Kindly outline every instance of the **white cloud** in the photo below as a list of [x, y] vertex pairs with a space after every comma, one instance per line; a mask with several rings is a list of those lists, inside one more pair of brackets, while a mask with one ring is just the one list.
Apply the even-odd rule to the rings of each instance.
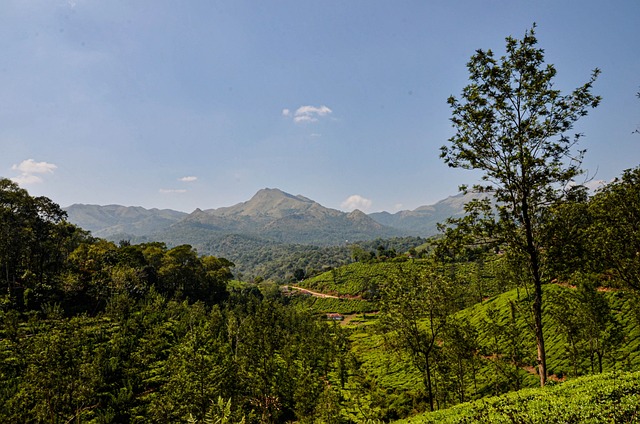
[[197, 180], [198, 178], [195, 176], [186, 176], [178, 179], [180, 180], [178, 181], [187, 182], [193, 182]]
[[302, 116], [295, 116], [294, 118], [294, 122], [298, 123], [309, 122], [316, 122], [319, 120], [318, 119], [312, 116], [304, 115]]
[[350, 196], [344, 201], [342, 202], [341, 206], [343, 209], [350, 210], [358, 209], [362, 211], [367, 211], [371, 207], [373, 202], [369, 199], [363, 197], [359, 195], [355, 194]]
[[295, 113], [296, 116], [308, 115], [312, 115], [325, 116], [332, 113], [332, 110], [326, 106], [323, 105], [319, 107], [312, 106], [308, 105], [309, 106], [302, 106], [297, 109]]
[[288, 117], [293, 116], [293, 121], [296, 123], [304, 123], [317, 122], [319, 118], [324, 117], [330, 115], [333, 111], [328, 107], [324, 105], [318, 106], [304, 105], [306, 106], [301, 106], [293, 113], [288, 109], [283, 109], [282, 112], [283, 116]]
[[22, 173], [18, 176], [11, 179], [18, 184], [24, 185], [43, 183], [43, 179], [39, 176], [34, 174], [52, 174], [57, 167], [55, 164], [44, 162], [37, 162], [32, 159], [27, 159], [18, 164], [12, 165], [12, 170], [19, 171]]
[[163, 194], [176, 194], [185, 193], [188, 191], [185, 189], [160, 189], [159, 192]]
[[24, 174], [49, 173], [52, 173], [58, 167], [54, 164], [43, 162], [36, 162], [32, 159], [28, 159], [23, 161], [19, 164], [14, 164], [11, 169], [20, 171]]
[[18, 176], [11, 178], [11, 180], [19, 185], [25, 185], [38, 184], [43, 182], [42, 178], [36, 175], [28, 174], [22, 174]]

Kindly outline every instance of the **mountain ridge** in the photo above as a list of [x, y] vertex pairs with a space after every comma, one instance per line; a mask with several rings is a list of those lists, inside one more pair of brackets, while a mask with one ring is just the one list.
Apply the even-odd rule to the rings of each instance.
[[186, 213], [169, 209], [163, 209], [153, 208], [149, 209], [139, 206], [125, 206], [114, 204], [105, 205], [87, 204], [74, 204], [64, 208], [67, 213], [69, 221], [87, 230], [91, 231], [94, 236], [107, 238], [113, 234], [125, 233], [137, 236], [142, 236], [166, 227], [186, 216]]
[[[343, 243], [347, 240], [364, 240], [400, 236], [414, 236], [427, 237], [437, 234], [436, 224], [452, 216], [459, 216], [464, 213], [463, 204], [479, 195], [471, 194], [450, 196], [432, 205], [424, 205], [412, 210], [405, 210], [393, 213], [383, 211], [367, 214], [357, 209], [347, 212], [325, 207], [304, 195], [293, 195], [276, 188], [264, 188], [259, 190], [248, 200], [234, 205], [211, 209], [196, 209], [190, 213], [158, 208], [147, 209], [139, 206], [73, 204], [66, 208], [70, 222], [90, 231], [96, 236], [106, 238], [123, 237], [168, 239], [178, 243], [181, 233], [193, 234], [198, 231], [217, 236], [228, 234], [244, 234], [253, 237], [263, 237], [276, 242], [324, 245]], [[191, 236], [187, 236], [184, 242], [194, 244]]]
[[433, 205], [422, 206], [411, 211], [401, 211], [394, 214], [383, 212], [368, 214], [356, 209], [350, 212], [327, 208], [302, 195], [292, 195], [277, 189], [261, 189], [249, 200], [230, 206], [204, 210], [197, 208], [191, 213], [115, 205], [73, 205], [66, 208], [70, 222], [90, 231], [96, 236], [116, 242], [123, 240], [138, 243], [159, 241], [171, 246], [189, 244], [201, 254], [223, 257], [235, 263], [237, 272], [245, 277], [266, 277], [283, 278], [292, 273], [292, 268], [316, 269], [329, 263], [335, 265], [347, 263], [351, 260], [349, 245], [372, 242], [385, 244], [385, 240], [404, 237], [422, 239], [438, 233], [436, 223], [463, 212], [462, 205], [468, 199], [461, 195], [451, 196]]
[[434, 235], [438, 233], [437, 224], [442, 223], [448, 218], [453, 217], [460, 217], [464, 215], [464, 205], [471, 200], [486, 197], [486, 194], [472, 193], [460, 193], [441, 200], [432, 205], [424, 205], [412, 210], [404, 210], [392, 214], [388, 212], [376, 212], [368, 215], [381, 224], [402, 230], [411, 231], [411, 235], [430, 236]]

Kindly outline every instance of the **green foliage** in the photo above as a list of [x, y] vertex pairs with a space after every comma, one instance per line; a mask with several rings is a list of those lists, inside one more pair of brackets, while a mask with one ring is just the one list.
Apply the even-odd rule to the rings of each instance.
[[395, 349], [406, 352], [414, 365], [422, 374], [424, 387], [427, 393], [430, 409], [434, 409], [435, 397], [437, 393], [433, 378], [434, 371], [433, 367], [437, 365], [441, 356], [437, 354], [439, 347], [438, 342], [447, 330], [449, 316], [454, 311], [456, 294], [450, 280], [435, 271], [435, 267], [431, 265], [420, 269], [410, 268], [408, 272], [399, 267], [394, 272], [389, 274], [385, 283], [381, 288], [381, 315], [380, 322], [388, 343]]
[[296, 270], [303, 270], [306, 275], [312, 275], [321, 271], [326, 268], [337, 267], [351, 262], [348, 248], [344, 246], [325, 247], [305, 245], [284, 244], [245, 236], [233, 235], [225, 236], [221, 240], [212, 239], [204, 240], [196, 245], [200, 251], [231, 259], [237, 265], [236, 274], [244, 280], [249, 280], [260, 277], [286, 282], [292, 279]]
[[572, 364], [572, 374], [576, 376], [585, 373], [585, 359], [588, 359], [591, 373], [603, 371], [602, 361], [606, 356], [615, 361], [611, 356], [623, 342], [623, 331], [622, 326], [611, 308], [610, 301], [604, 293], [597, 291], [593, 276], [576, 274], [571, 282], [577, 285], [576, 290], [565, 290], [558, 292], [550, 309], [557, 326], [564, 337], [568, 356]]
[[[435, 258], [417, 260], [418, 248], [410, 256], [402, 255], [421, 239], [377, 240], [352, 247], [361, 260], [303, 280], [300, 285], [316, 291], [341, 295], [341, 299], [282, 295], [275, 281], [256, 278], [251, 282], [231, 281], [234, 263], [222, 258], [200, 255], [188, 244], [168, 248], [164, 243], [118, 244], [93, 238], [65, 222], [56, 205], [43, 198], [30, 198], [27, 193], [2, 179], [0, 228], [9, 239], [0, 239], [1, 280], [7, 289], [0, 297], [0, 422], [302, 422], [387, 422], [433, 408], [442, 409], [460, 402], [536, 385], [532, 307], [536, 297], [527, 283], [527, 267], [516, 249], [504, 249], [490, 236], [491, 226], [484, 227], [486, 243], [478, 243], [463, 226], [452, 230], [442, 240], [428, 244]], [[640, 314], [635, 283], [638, 217], [634, 210], [638, 170], [633, 170], [589, 199], [578, 190], [546, 211], [539, 235], [545, 247], [540, 270], [566, 284], [544, 284], [543, 317], [550, 373], [554, 381], [587, 373], [640, 369]], [[590, 419], [637, 420], [638, 388], [610, 389], [605, 382], [592, 391], [589, 380], [581, 380], [586, 388], [576, 402], [523, 393], [469, 408], [461, 422], [510, 420], [535, 422]], [[363, 313], [356, 326], [326, 322], [324, 312]], [[301, 262], [287, 269], [298, 278], [316, 273]], [[476, 228], [482, 216], [470, 214], [469, 228]], [[596, 400], [601, 406], [576, 409]], [[621, 405], [614, 412], [608, 399]], [[621, 231], [602, 226], [620, 224]]]
[[[205, 240], [194, 244], [199, 251], [231, 259], [237, 266], [235, 272], [247, 281], [258, 276], [280, 282], [301, 281], [299, 270], [303, 271], [306, 278], [311, 277], [330, 269], [336, 268], [360, 260], [368, 260], [375, 256], [375, 252], [379, 246], [383, 246], [385, 250], [394, 250], [400, 253], [406, 252], [412, 247], [416, 247], [423, 244], [425, 240], [417, 237], [401, 237], [382, 240], [360, 241], [355, 244], [330, 246], [320, 246], [280, 243], [247, 236], [231, 235], [220, 239], [214, 238]], [[362, 256], [354, 257], [354, 250], [362, 252]]]
[[292, 302], [292, 304], [304, 308], [308, 308], [314, 312], [323, 313], [329, 313], [352, 314], [365, 313], [378, 311], [379, 307], [377, 302], [368, 301], [359, 299], [339, 298], [328, 298], [308, 296], [297, 296]]
[[[107, 314], [45, 320], [38, 319], [18, 324], [15, 337], [0, 339], [0, 422], [15, 422], [210, 422], [215, 418], [240, 423], [244, 416], [247, 422], [278, 422], [334, 414], [338, 403], [328, 388], [332, 385], [335, 370], [346, 346], [340, 335], [341, 330], [311, 315], [272, 301], [260, 301], [251, 297], [235, 297], [233, 304], [223, 307], [169, 300], [156, 293], [151, 293], [140, 301], [129, 302], [129, 309], [110, 307]], [[219, 408], [221, 399], [228, 399], [223, 409]]]
[[0, 178], [0, 285], [10, 301], [17, 308], [39, 309], [46, 302], [58, 295], [60, 273], [64, 268], [66, 258], [79, 242], [87, 238], [87, 233], [65, 221], [66, 214], [59, 206], [46, 197], [31, 197], [26, 190], [19, 188], [17, 184], [5, 178]]
[[640, 373], [614, 373], [579, 378], [556, 386], [534, 389], [527, 389], [512, 393], [456, 406], [447, 410], [416, 416], [397, 423], [488, 423], [492, 424], [507, 423], [529, 423], [533, 424], [560, 423], [625, 423], [636, 422], [640, 417]]
[[565, 135], [577, 120], [599, 104], [601, 97], [591, 94], [592, 86], [600, 72], [597, 68], [588, 82], [565, 96], [552, 87], [556, 69], [544, 63], [544, 51], [536, 46], [535, 25], [520, 41], [508, 36], [506, 40], [506, 55], [496, 60], [492, 51], [477, 50], [468, 63], [471, 83], [463, 89], [460, 100], [452, 96], [447, 100], [452, 110], [452, 122], [457, 134], [449, 139], [450, 145], [441, 147], [441, 156], [450, 167], [481, 170], [484, 183], [473, 187], [478, 192], [491, 193], [496, 202], [497, 218], [488, 206], [488, 202], [478, 201], [469, 204], [469, 212], [475, 209], [483, 215], [478, 222], [469, 222], [468, 218], [457, 219], [466, 232], [483, 242], [487, 239], [508, 247], [525, 282], [534, 286], [534, 328], [537, 344], [537, 359], [540, 370], [540, 384], [545, 385], [547, 375], [542, 313], [542, 284], [549, 278], [543, 274], [544, 237], [540, 235], [550, 206], [566, 199], [566, 188], [581, 171], [580, 166], [584, 151], [573, 151], [581, 135], [571, 138]]
[[327, 271], [317, 276], [302, 281], [297, 285], [311, 290], [329, 294], [333, 294], [341, 296], [356, 296], [366, 299], [377, 299], [380, 295], [380, 288], [392, 273], [399, 269], [408, 270], [413, 268], [418, 269], [422, 268], [426, 266], [426, 261], [395, 261], [389, 261], [373, 262], [367, 263], [357, 262], [338, 268]]
[[593, 223], [588, 230], [589, 249], [598, 271], [612, 274], [614, 278], [634, 290], [640, 292], [640, 240], [640, 167], [623, 171], [621, 177], [606, 185], [597, 193], [589, 203], [589, 211], [592, 217]]
[[231, 398], [226, 403], [222, 397], [218, 397], [217, 403], [212, 402], [210, 407], [202, 421], [190, 415], [188, 422], [190, 424], [196, 424], [200, 423], [205, 424], [245, 424], [245, 417], [243, 416], [240, 421], [233, 421], [233, 416], [231, 406]]

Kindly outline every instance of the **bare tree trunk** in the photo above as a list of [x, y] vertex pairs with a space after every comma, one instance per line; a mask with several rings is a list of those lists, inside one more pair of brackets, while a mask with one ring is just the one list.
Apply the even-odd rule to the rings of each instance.
[[540, 383], [542, 387], [546, 384], [547, 376], [546, 353], [544, 342], [542, 316], [542, 289], [540, 281], [537, 280], [535, 288], [534, 311], [535, 332], [536, 338], [537, 354], [538, 370], [540, 378]]
[[434, 412], [434, 404], [432, 384], [431, 377], [430, 362], [427, 356], [426, 363], [425, 371], [423, 374], [424, 383], [427, 389], [429, 401], [430, 411]]
[[540, 379], [540, 386], [546, 385], [547, 376], [546, 353], [543, 331], [542, 310], [542, 285], [540, 271], [540, 265], [538, 251], [534, 243], [532, 223], [529, 214], [528, 198], [524, 196], [522, 202], [522, 212], [525, 230], [527, 244], [526, 249], [529, 259], [534, 285], [534, 302], [533, 307], [534, 323], [537, 352], [537, 362]]

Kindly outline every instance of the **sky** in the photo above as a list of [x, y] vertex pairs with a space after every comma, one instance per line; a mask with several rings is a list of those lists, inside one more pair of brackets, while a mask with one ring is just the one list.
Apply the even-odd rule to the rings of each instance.
[[529, 1], [507, 0], [410, 1], [352, 0], [228, 0], [178, 1], [152, 0], [2, 0], [0, 10], [0, 176], [12, 179], [35, 196], [46, 196], [64, 207], [75, 203], [136, 206], [186, 211], [223, 207], [246, 201], [262, 188], [275, 188], [312, 199], [327, 207], [348, 211], [357, 208], [366, 212], [411, 210], [457, 194], [459, 185], [476, 182], [479, 172], [448, 168], [439, 157], [440, 149], [454, 133], [447, 97], [458, 96], [469, 81], [466, 63], [478, 48], [503, 55], [506, 36], [521, 38], [535, 21], [539, 46], [545, 50], [545, 60], [557, 68], [555, 87], [566, 93], [587, 82], [594, 67], [603, 70], [592, 90], [603, 97], [601, 105], [579, 121], [573, 131], [585, 133], [578, 147], [588, 149], [583, 166], [593, 181], [608, 181], [640, 163], [640, 101], [640, 1], [551, 0]]

